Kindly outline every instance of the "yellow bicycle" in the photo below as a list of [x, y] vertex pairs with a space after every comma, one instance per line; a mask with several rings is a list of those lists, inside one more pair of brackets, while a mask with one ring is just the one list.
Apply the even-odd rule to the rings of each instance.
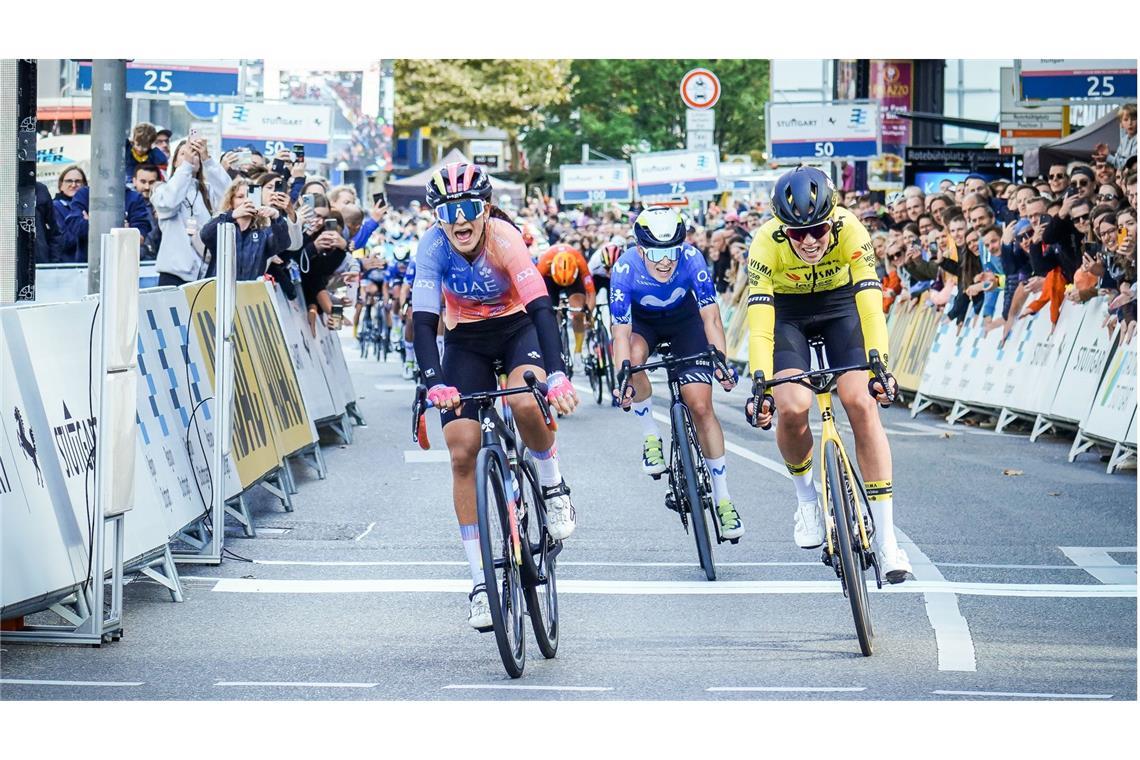
[[[774, 403], [767, 390], [779, 384], [796, 383], [816, 393], [822, 421], [820, 443], [824, 465], [821, 496], [825, 509], [826, 540], [821, 557], [823, 564], [833, 568], [850, 603], [861, 651], [864, 656], [871, 656], [873, 646], [873, 629], [870, 615], [868, 594], [864, 572], [873, 568], [877, 587], [882, 589], [882, 577], [872, 542], [875, 528], [862, 480], [847, 454], [835, 423], [832, 408], [832, 396], [840, 376], [849, 371], [871, 371], [884, 388], [888, 387], [886, 372], [877, 351], [869, 351], [869, 363], [839, 368], [828, 368], [824, 360], [822, 337], [812, 336], [808, 345], [814, 350], [820, 369], [766, 382], [761, 371], [755, 372], [750, 410], [758, 410], [766, 398], [773, 409]], [[752, 413], [745, 409], [750, 422], [755, 425]]]

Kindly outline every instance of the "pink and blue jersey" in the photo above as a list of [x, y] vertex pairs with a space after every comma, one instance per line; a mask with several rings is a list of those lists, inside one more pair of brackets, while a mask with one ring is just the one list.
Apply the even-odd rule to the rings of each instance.
[[668, 281], [660, 282], [649, 273], [637, 247], [629, 247], [612, 267], [610, 286], [610, 310], [614, 323], [629, 324], [633, 314], [653, 318], [679, 309], [692, 295], [699, 309], [716, 303], [716, 294], [711, 275], [699, 250], [686, 244], [683, 248], [676, 268]]
[[484, 249], [472, 262], [454, 251], [442, 229], [437, 224], [427, 231], [420, 242], [415, 259], [414, 283], [412, 296], [413, 310], [440, 314], [440, 288], [446, 301], [445, 324], [450, 330], [460, 323], [474, 322], [521, 312], [535, 299], [547, 296], [547, 291], [518, 230], [508, 222], [494, 218], [487, 220], [487, 234]]

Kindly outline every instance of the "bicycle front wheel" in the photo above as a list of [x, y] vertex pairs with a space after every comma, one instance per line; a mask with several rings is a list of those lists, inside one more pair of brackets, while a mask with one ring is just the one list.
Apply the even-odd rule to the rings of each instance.
[[678, 482], [679, 490], [687, 502], [690, 521], [697, 548], [700, 564], [710, 582], [716, 580], [716, 574], [708, 525], [705, 520], [704, 495], [701, 491], [697, 468], [703, 464], [688, 408], [680, 403], [676, 403], [672, 408], [672, 423], [674, 434], [673, 444], [677, 451], [681, 472], [675, 472], [674, 477]]
[[873, 634], [870, 617], [868, 592], [866, 587], [858, 527], [854, 524], [851, 485], [847, 477], [846, 469], [841, 465], [838, 447], [834, 442], [824, 442], [825, 473], [828, 480], [827, 487], [835, 532], [835, 544], [839, 554], [844, 590], [850, 604], [861, 651], [864, 656], [871, 656], [873, 649]]
[[492, 449], [480, 449], [476, 464], [476, 503], [484, 577], [495, 637], [502, 662], [508, 674], [513, 678], [521, 678], [525, 665], [525, 646], [523, 612], [523, 588], [519, 565], [516, 559], [522, 554], [515, 551], [515, 543], [518, 539], [517, 527], [512, 531], [513, 518], [506, 495], [506, 482], [499, 458]]
[[555, 571], [557, 546], [545, 530], [546, 514], [535, 467], [528, 454], [522, 468], [523, 481], [520, 485], [522, 498], [526, 506], [521, 530], [524, 536], [522, 575], [528, 612], [536, 642], [543, 656], [548, 659], [556, 656], [559, 641], [558, 604]]
[[607, 385], [607, 390], [612, 394], [616, 387], [616, 381], [609, 335], [604, 325], [600, 324], [597, 329], [598, 340], [600, 348], [599, 354], [600, 358], [600, 366]]

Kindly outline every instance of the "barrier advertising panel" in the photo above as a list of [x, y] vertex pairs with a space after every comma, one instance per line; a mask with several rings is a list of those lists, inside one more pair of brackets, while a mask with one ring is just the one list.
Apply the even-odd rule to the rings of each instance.
[[315, 338], [309, 330], [305, 314], [298, 300], [289, 300], [278, 285], [266, 283], [266, 287], [271, 290], [276, 306], [276, 312], [288, 351], [299, 381], [304, 404], [312, 421], [320, 421], [343, 413], [343, 406], [337, 410], [320, 359], [320, 351]]

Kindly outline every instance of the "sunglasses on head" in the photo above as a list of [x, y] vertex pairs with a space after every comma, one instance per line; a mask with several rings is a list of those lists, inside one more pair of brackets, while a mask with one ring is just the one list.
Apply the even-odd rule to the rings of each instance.
[[821, 240], [827, 236], [831, 229], [831, 222], [823, 222], [812, 226], [799, 228], [784, 228], [785, 233], [792, 241], [801, 242], [810, 236], [817, 240]]
[[455, 224], [458, 220], [459, 213], [462, 212], [464, 219], [468, 221], [472, 221], [483, 213], [485, 206], [485, 202], [477, 199], [466, 199], [462, 200], [444, 203], [434, 209], [439, 220], [448, 224]]
[[667, 258], [670, 260], [675, 261], [679, 259], [682, 246], [678, 245], [665, 248], [641, 248], [650, 262], [654, 263], [658, 263]]

